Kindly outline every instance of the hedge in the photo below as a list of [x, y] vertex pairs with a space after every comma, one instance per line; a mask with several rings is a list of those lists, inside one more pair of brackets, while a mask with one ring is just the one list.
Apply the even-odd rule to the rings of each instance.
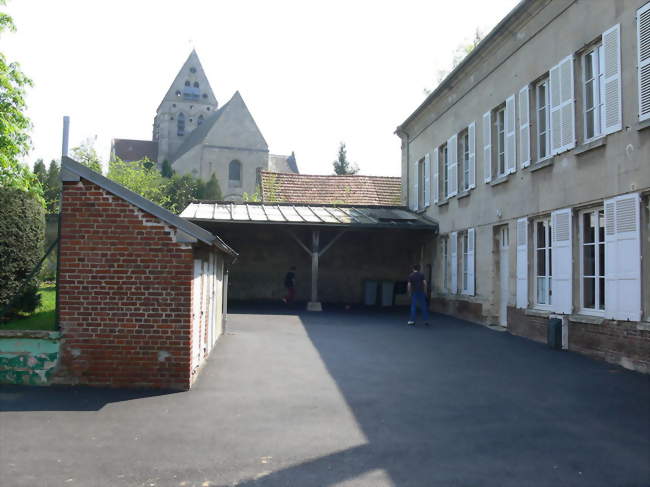
[[[30, 273], [38, 263], [43, 253], [45, 226], [45, 212], [42, 204], [29, 193], [11, 188], [0, 188], [0, 313], [17, 293]], [[24, 291], [13, 303], [9, 315], [14, 314], [19, 311], [31, 313], [37, 306], [39, 301], [38, 293], [38, 275], [36, 274], [30, 281]]]

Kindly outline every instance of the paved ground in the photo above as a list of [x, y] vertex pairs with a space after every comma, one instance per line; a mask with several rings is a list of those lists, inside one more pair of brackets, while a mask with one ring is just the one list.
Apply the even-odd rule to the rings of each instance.
[[372, 486], [589, 486], [650, 486], [650, 378], [574, 354], [549, 350], [542, 345], [450, 318], [440, 318], [431, 329], [408, 329], [397, 316], [340, 312], [298, 316], [274, 314], [231, 314], [228, 333], [219, 343], [194, 389], [185, 393], [157, 394], [77, 388], [1, 388], [0, 396], [0, 486]]

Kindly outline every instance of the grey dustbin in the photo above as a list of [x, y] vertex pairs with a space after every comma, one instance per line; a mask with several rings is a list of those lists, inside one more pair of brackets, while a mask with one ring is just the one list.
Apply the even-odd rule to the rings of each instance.
[[378, 299], [378, 281], [374, 280], [365, 280], [364, 283], [364, 306], [376, 306]]
[[560, 350], [562, 347], [562, 320], [559, 318], [550, 318], [548, 322], [547, 337], [547, 343], [550, 348]]

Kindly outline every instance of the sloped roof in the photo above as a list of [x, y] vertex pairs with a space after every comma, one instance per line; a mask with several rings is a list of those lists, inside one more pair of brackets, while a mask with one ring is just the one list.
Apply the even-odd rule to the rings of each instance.
[[177, 100], [175, 93], [176, 89], [182, 89], [183, 85], [183, 82], [190, 67], [194, 67], [204, 80], [202, 91], [208, 95], [207, 101], [201, 98], [192, 102], [196, 104], [208, 104], [210, 105], [218, 103], [210, 85], [209, 80], [202, 66], [195, 49], [192, 50], [185, 62], [176, 75], [168, 90], [162, 100], [158, 108], [158, 110], [164, 101], [173, 102]]
[[211, 222], [241, 224], [303, 225], [361, 229], [386, 228], [437, 231], [438, 226], [436, 222], [400, 206], [326, 205], [243, 203], [221, 202], [193, 202], [180, 214], [184, 218], [199, 222]]
[[261, 171], [261, 193], [262, 201], [269, 202], [327, 204], [344, 204], [378, 206], [392, 206], [401, 204], [401, 177], [393, 177], [352, 175], [333, 176], [319, 175], [307, 175]]
[[139, 140], [131, 139], [113, 139], [112, 142], [111, 158], [118, 158], [127, 162], [138, 161], [144, 159], [145, 157], [154, 162], [157, 162], [158, 150], [158, 143], [154, 141]]
[[230, 103], [230, 101], [211, 114], [211, 115], [204, 119], [203, 123], [190, 132], [184, 140], [177, 151], [172, 157], [172, 162], [174, 161], [205, 139], [208, 133], [216, 123]]
[[61, 181], [77, 181], [82, 178], [93, 183], [107, 191], [176, 228], [188, 235], [209, 245], [214, 245], [229, 254], [236, 257], [237, 253], [218, 237], [204, 229], [178, 216], [148, 200], [119, 184], [64, 155], [61, 166]]
[[294, 153], [290, 155], [281, 155], [269, 154], [268, 165], [268, 170], [272, 172], [285, 173], [299, 173], [296, 160]]

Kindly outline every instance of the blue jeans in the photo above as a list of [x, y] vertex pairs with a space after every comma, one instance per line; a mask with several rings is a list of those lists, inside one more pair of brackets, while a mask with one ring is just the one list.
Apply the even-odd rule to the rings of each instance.
[[429, 321], [429, 316], [428, 307], [426, 301], [425, 295], [423, 291], [414, 291], [411, 296], [411, 302], [410, 321], [415, 321], [418, 307], [421, 309], [424, 321]]

